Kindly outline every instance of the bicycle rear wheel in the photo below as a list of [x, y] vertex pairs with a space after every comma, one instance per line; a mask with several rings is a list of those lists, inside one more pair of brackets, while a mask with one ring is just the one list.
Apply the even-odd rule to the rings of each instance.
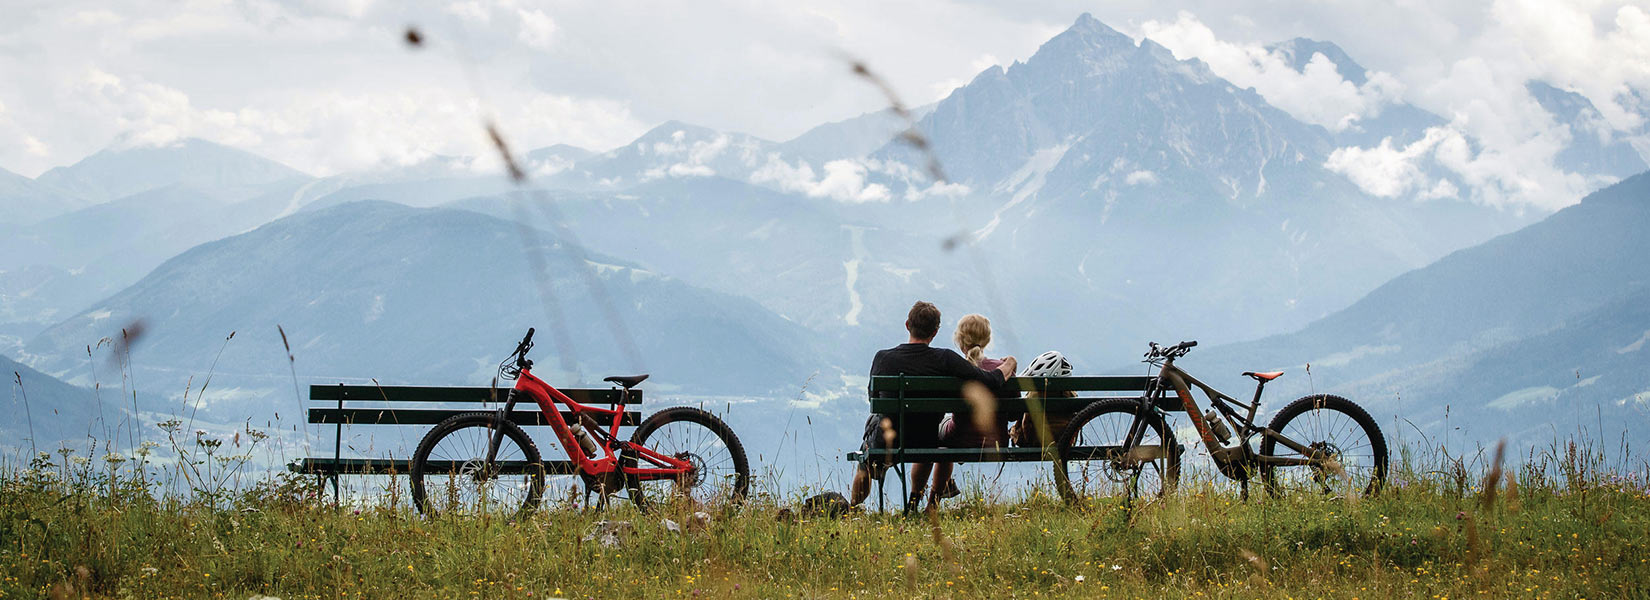
[[[1180, 448], [1158, 413], [1142, 407], [1137, 400], [1115, 398], [1096, 401], [1078, 412], [1057, 439], [1055, 463], [1055, 483], [1060, 494], [1067, 503], [1080, 505], [1094, 498], [1111, 496], [1156, 498], [1172, 493], [1178, 482], [1180, 470]], [[1126, 451], [1125, 444], [1137, 417], [1143, 424], [1139, 438]]]
[[[658, 412], [643, 422], [634, 433], [629, 443], [659, 454], [688, 461], [694, 467], [691, 471], [678, 476], [651, 479], [635, 476], [626, 477], [629, 495], [639, 509], [645, 511], [661, 503], [682, 502], [694, 510], [736, 508], [746, 495], [749, 483], [749, 469], [743, 445], [727, 424], [709, 412], [690, 407], [675, 407]], [[650, 468], [656, 466], [631, 447], [621, 454], [622, 464], [628, 467]]]
[[[516, 517], [526, 514], [537, 506], [544, 491], [544, 467], [536, 446], [522, 429], [514, 423], [499, 420], [492, 413], [465, 413], [448, 418], [437, 425], [422, 439], [414, 456], [410, 477], [414, 504], [425, 515], [445, 514], [468, 515], [493, 514]], [[486, 465], [486, 455], [493, 432], [500, 429], [503, 434], [492, 467]]]
[[[1272, 430], [1309, 448], [1309, 454], [1303, 454], [1266, 435], [1259, 448], [1262, 456], [1261, 477], [1272, 495], [1290, 492], [1312, 492], [1324, 494], [1373, 495], [1380, 491], [1387, 473], [1388, 455], [1384, 437], [1369, 414], [1353, 402], [1338, 396], [1320, 394], [1300, 398], [1281, 409], [1268, 426]], [[1281, 466], [1264, 462], [1264, 456], [1298, 459], [1317, 458], [1316, 465]]]

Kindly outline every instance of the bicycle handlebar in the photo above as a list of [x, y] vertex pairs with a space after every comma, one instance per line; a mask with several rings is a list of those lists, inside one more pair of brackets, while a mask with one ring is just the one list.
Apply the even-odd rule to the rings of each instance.
[[1154, 342], [1149, 342], [1149, 351], [1144, 355], [1148, 358], [1156, 358], [1163, 357], [1172, 358], [1182, 356], [1189, 352], [1190, 349], [1198, 345], [1195, 341], [1183, 341], [1177, 344], [1163, 348]]
[[517, 354], [524, 352], [532, 346], [531, 340], [535, 332], [535, 328], [530, 327], [516, 350]]
[[513, 354], [516, 359], [517, 366], [520, 368], [531, 368], [531, 361], [527, 360], [526, 355], [533, 345], [532, 338], [535, 332], [535, 328], [530, 327], [522, 340]]

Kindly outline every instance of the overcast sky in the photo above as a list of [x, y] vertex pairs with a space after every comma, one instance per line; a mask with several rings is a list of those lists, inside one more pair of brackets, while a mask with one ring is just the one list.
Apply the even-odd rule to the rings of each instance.
[[[318, 175], [418, 161], [433, 154], [485, 155], [480, 116], [493, 113], [522, 149], [564, 143], [602, 151], [622, 144], [669, 118], [783, 141], [817, 124], [880, 108], [878, 94], [846, 74], [842, 55], [864, 58], [915, 105], [937, 100], [987, 66], [1022, 60], [1085, 11], [1133, 37], [1151, 36], [1185, 58], [1197, 56], [1240, 85], [1252, 86], [1297, 117], [1334, 128], [1346, 115], [1405, 100], [1451, 118], [1478, 143], [1538, 162], [1553, 133], [1522, 91], [1523, 81], [1538, 77], [1588, 96], [1601, 110], [1600, 135], [1641, 136], [1650, 92], [1650, 17], [1644, 4], [1609, 1], [1278, 0], [1252, 3], [1194, 0], [1175, 6], [1154, 2], [889, 0], [802, 2], [715, 0], [581, 1], [475, 0], [447, 3], [376, 0], [235, 1], [145, 0], [99, 2], [0, 0], [0, 141], [0, 167], [31, 176], [115, 144], [157, 144], [192, 135], [244, 148]], [[1299, 36], [1335, 41], [1367, 68], [1386, 74], [1378, 86], [1354, 89], [1279, 72], [1259, 57], [1259, 45]], [[409, 23], [426, 33], [428, 47], [413, 52], [400, 39]]]

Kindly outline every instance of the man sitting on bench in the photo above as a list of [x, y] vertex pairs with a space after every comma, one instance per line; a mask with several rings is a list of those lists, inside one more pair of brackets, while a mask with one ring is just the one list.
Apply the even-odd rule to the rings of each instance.
[[[983, 383], [994, 392], [1017, 371], [1017, 361], [1012, 357], [1006, 357], [997, 369], [987, 370], [977, 367], [953, 350], [929, 346], [940, 328], [941, 312], [931, 303], [919, 301], [910, 310], [905, 326], [909, 334], [909, 342], [875, 353], [870, 372], [870, 376], [949, 376]], [[906, 414], [904, 446], [914, 448], [934, 448], [939, 446], [939, 424], [943, 415], [938, 413]], [[871, 454], [856, 467], [851, 490], [851, 506], [858, 506], [869, 496], [871, 483], [882, 478], [892, 459]], [[902, 440], [898, 439], [892, 418], [874, 412], [866, 423], [861, 450], [879, 450], [898, 446]], [[908, 511], [920, 505], [933, 463], [914, 463], [911, 468], [910, 498], [906, 505]], [[949, 397], [949, 392], [924, 394], [936, 397]], [[906, 397], [918, 397], [919, 392], [909, 392]], [[881, 392], [886, 398], [893, 395], [888, 392]]]

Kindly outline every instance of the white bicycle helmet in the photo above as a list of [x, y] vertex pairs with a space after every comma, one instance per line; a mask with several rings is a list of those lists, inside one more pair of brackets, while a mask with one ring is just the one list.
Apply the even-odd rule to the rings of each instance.
[[1062, 377], [1069, 376], [1073, 371], [1072, 365], [1060, 352], [1051, 350], [1041, 354], [1031, 361], [1029, 365], [1023, 370], [1022, 377]]

